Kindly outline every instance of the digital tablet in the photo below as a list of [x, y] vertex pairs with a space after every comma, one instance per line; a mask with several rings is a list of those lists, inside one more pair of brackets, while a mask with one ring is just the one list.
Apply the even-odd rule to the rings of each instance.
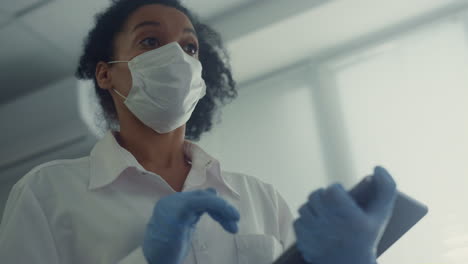
[[[397, 196], [392, 214], [387, 226], [378, 245], [377, 252], [377, 258], [399, 239], [421, 219], [427, 214], [428, 210], [427, 206], [403, 193], [398, 191]], [[298, 250], [295, 242], [291, 247], [286, 250], [273, 264], [307, 264]]]

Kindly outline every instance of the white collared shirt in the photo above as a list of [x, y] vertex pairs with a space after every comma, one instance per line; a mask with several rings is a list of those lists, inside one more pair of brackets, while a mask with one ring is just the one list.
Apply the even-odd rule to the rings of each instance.
[[[90, 155], [79, 159], [51, 161], [34, 168], [13, 186], [6, 205], [0, 228], [0, 263], [46, 263], [50, 264], [67, 263], [127, 263], [142, 264], [146, 263], [141, 247], [146, 227], [155, 205], [160, 198], [176, 193], [160, 176], [146, 170], [138, 163], [132, 154], [118, 144], [110, 130], [94, 147]], [[185, 141], [184, 146], [185, 155], [192, 161], [192, 167], [183, 187], [183, 191], [214, 187], [220, 196], [239, 210], [241, 217], [238, 223], [239, 231], [235, 234], [229, 233], [207, 214], [203, 214], [196, 227], [191, 244], [191, 249], [183, 264], [248, 264], [270, 264], [296, 240], [293, 227], [293, 217], [287, 203], [273, 186], [254, 177], [237, 173], [221, 171], [219, 162], [191, 141]]]

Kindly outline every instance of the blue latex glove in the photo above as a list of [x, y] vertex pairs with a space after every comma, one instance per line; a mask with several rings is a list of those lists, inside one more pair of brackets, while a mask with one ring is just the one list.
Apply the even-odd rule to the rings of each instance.
[[147, 226], [142, 248], [145, 257], [149, 264], [180, 264], [186, 258], [196, 224], [199, 220], [202, 214], [206, 212], [214, 219], [220, 223], [228, 232], [237, 233], [238, 229], [237, 222], [240, 218], [239, 212], [226, 201], [217, 195], [216, 190], [212, 188], [204, 190], [198, 190], [178, 193], [166, 196], [158, 201], [154, 208], [152, 216]]
[[306, 262], [317, 264], [375, 264], [377, 246], [389, 221], [397, 195], [396, 184], [386, 170], [381, 167], [376, 167], [370, 180], [363, 181], [354, 191], [351, 195], [358, 196], [359, 202], [354, 200], [352, 196], [339, 184], [333, 184], [326, 189], [322, 188], [312, 193], [306, 203], [299, 209], [300, 217], [294, 221], [294, 227], [297, 239], [297, 247]]

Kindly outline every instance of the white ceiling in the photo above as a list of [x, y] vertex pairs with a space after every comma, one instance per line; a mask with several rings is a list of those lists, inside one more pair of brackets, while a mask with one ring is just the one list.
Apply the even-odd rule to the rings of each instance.
[[2, 5], [1, 9], [7, 12], [7, 13], [14, 14], [23, 10], [41, 3], [42, 2], [46, 2], [42, 0], [16, 0], [14, 1], [2, 1]]
[[181, 0], [180, 2], [187, 6], [190, 10], [194, 10], [197, 15], [206, 20], [211, 20], [217, 17], [237, 9], [240, 9], [253, 3], [254, 2], [263, 1], [261, 0], [227, 0], [229, 1], [223, 0], [224, 1], [216, 0]]
[[[234, 74], [238, 84], [302, 60], [308, 56], [322, 52], [352, 40], [392, 26], [400, 22], [467, 0], [399, 0], [395, 1], [377, 0], [330, 1], [324, 0], [296, 0], [292, 1], [276, 0], [181, 0], [185, 3], [226, 37], [226, 44], [231, 55]], [[42, 0], [50, 2], [40, 5], [14, 20], [9, 19], [31, 5], [40, 4], [41, 0], [1, 0], [0, 16], [0, 80], [2, 87], [0, 102], [11, 99], [39, 88], [50, 82], [73, 74], [81, 51], [83, 39], [93, 23], [93, 16], [108, 5], [109, 0]], [[6, 26], [2, 21], [10, 21]]]
[[432, 17], [436, 17], [438, 13], [443, 13], [447, 10], [456, 10], [468, 7], [468, 0], [413, 0], [409, 1], [403, 0], [392, 1], [380, 0], [344, 0], [342, 1], [331, 1], [316, 8], [306, 10], [302, 13], [245, 35], [228, 43], [228, 48], [231, 52], [232, 62], [234, 66], [234, 77], [239, 80], [250, 80], [268, 73], [273, 72], [287, 65], [291, 65], [303, 60], [348, 44], [354, 41], [393, 27], [399, 27], [404, 30], [399, 24], [415, 20], [428, 14]]
[[[53, 81], [73, 74], [81, 52], [83, 39], [94, 22], [93, 16], [109, 5], [110, 0], [1, 0], [0, 13], [0, 66], [0, 81], [2, 85], [2, 93], [0, 97], [0, 103], [40, 88]], [[217, 15], [225, 13], [229, 10], [238, 8], [259, 0], [232, 0], [228, 1], [210, 0], [185, 0], [184, 2], [205, 20], [211, 19]], [[17, 12], [29, 11], [23, 15], [16, 17]]]

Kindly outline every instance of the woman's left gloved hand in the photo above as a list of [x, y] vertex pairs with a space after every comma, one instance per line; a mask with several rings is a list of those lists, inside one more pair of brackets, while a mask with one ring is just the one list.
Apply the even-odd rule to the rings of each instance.
[[392, 212], [397, 193], [396, 184], [386, 170], [381, 167], [376, 167], [370, 180], [360, 186], [367, 185], [352, 195], [357, 195], [367, 198], [361, 208], [351, 195], [339, 184], [334, 184], [325, 189], [321, 188], [310, 195], [308, 201], [299, 209], [300, 217], [294, 221], [294, 227], [297, 239], [297, 247], [306, 262], [316, 264], [376, 264], [376, 251], [378, 243], [385, 229]]

